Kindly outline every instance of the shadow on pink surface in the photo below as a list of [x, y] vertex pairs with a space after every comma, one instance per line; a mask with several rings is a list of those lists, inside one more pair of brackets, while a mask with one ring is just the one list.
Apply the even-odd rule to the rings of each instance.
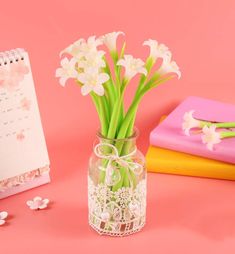
[[[230, 181], [217, 180], [178, 176], [171, 176], [160, 174], [152, 178], [152, 174], [149, 174], [149, 191], [154, 192], [156, 189], [155, 196], [149, 194], [148, 205], [148, 222], [150, 219], [149, 229], [172, 228], [182, 229], [185, 228], [212, 239], [218, 241], [222, 241], [228, 238], [235, 236], [235, 209], [234, 200], [231, 200], [231, 195], [235, 195], [234, 182]], [[156, 178], [158, 178], [158, 186], [156, 183]]]

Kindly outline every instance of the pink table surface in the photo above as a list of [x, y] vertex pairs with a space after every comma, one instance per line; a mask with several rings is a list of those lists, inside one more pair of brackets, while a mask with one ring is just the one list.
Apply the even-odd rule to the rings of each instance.
[[[141, 233], [122, 238], [115, 238], [100, 236], [89, 227], [87, 221], [87, 187], [86, 182], [87, 152], [81, 153], [78, 145], [70, 143], [69, 149], [67, 145], [54, 147], [49, 144], [49, 148], [52, 164], [52, 183], [1, 201], [0, 208], [6, 209], [10, 215], [7, 225], [0, 228], [0, 245], [1, 253], [32, 253], [36, 254], [47, 253], [128, 253], [145, 253], [148, 249], [148, 253], [212, 253], [216, 254], [223, 253], [229, 254], [234, 253], [235, 247], [235, 191], [234, 182], [157, 174], [148, 173], [148, 201], [147, 224]], [[26, 206], [25, 201], [37, 195], [48, 198], [52, 201], [48, 209], [39, 211], [32, 211]], [[84, 150], [90, 150], [86, 146]]]
[[[148, 49], [140, 46], [145, 39], [154, 38], [167, 44], [173, 52], [173, 57], [182, 70], [182, 79], [170, 81], [167, 85], [161, 86], [145, 98], [139, 111], [137, 123], [141, 133], [139, 144], [142, 151], [146, 152], [150, 132], [157, 124], [161, 115], [167, 114], [183, 99], [190, 95], [201, 96], [234, 104], [235, 84], [234, 66], [235, 48], [234, 24], [235, 20], [235, 2], [231, 0], [164, 1], [148, 0], [143, 1], [121, 0], [113, 2], [109, 0], [91, 1], [68, 0], [64, 1], [32, 1], [27, 0], [15, 1], [1, 1], [0, 10], [0, 51], [22, 46], [29, 51], [41, 115], [50, 155], [52, 180], [51, 184], [0, 201], [0, 210], [7, 210], [10, 215], [7, 225], [0, 228], [0, 253], [13, 254], [72, 253], [149, 253], [167, 254], [175, 253], [230, 254], [235, 252], [235, 182], [153, 174], [148, 175], [148, 213], [147, 224], [143, 231], [133, 236], [118, 239], [99, 236], [87, 226], [87, 198], [86, 175], [87, 163], [98, 124], [96, 113], [89, 98], [83, 98], [78, 88], [70, 81], [65, 88], [60, 87], [54, 76], [55, 70], [59, 64], [59, 52], [70, 43], [81, 37], [95, 34], [99, 35], [115, 30], [123, 30], [127, 36], [127, 52], [143, 59], [148, 56]], [[51, 199], [50, 209], [36, 212], [29, 210], [25, 202], [37, 195]], [[134, 90], [130, 84], [126, 98], [129, 103]]]

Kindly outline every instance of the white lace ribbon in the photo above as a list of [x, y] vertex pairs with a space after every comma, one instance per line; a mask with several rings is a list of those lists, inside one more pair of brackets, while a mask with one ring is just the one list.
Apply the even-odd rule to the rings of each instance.
[[[116, 163], [122, 167], [126, 169], [127, 175], [129, 179], [131, 186], [133, 186], [133, 180], [130, 175], [129, 170], [133, 172], [136, 175], [140, 175], [143, 171], [143, 166], [140, 164], [136, 162], [129, 161], [134, 154], [135, 154], [137, 150], [136, 146], [133, 151], [128, 154], [121, 156], [120, 157], [117, 149], [114, 145], [107, 143], [98, 143], [94, 148], [94, 152], [98, 158], [107, 160], [107, 164], [106, 167], [99, 167], [106, 172], [105, 177], [105, 182], [108, 186], [112, 186], [119, 182], [121, 179], [121, 175], [119, 169], [119, 168], [113, 166], [113, 163]], [[111, 149], [111, 152], [107, 154], [103, 151], [107, 147]]]

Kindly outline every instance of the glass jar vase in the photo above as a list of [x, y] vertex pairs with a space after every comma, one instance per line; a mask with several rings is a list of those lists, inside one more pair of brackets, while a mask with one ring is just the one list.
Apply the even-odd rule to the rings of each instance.
[[94, 145], [94, 149], [89, 161], [88, 188], [89, 225], [100, 234], [115, 236], [123, 236], [135, 233], [142, 229], [145, 224], [146, 216], [146, 181], [145, 158], [141, 152], [136, 148], [136, 140], [138, 136], [138, 132], [136, 128], [133, 136], [125, 139], [108, 139], [104, 137], [98, 131], [97, 136], [98, 142]]

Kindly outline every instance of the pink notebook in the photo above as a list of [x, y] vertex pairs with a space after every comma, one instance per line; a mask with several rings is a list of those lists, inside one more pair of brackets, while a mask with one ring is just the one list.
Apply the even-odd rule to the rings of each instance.
[[201, 135], [196, 135], [186, 136], [183, 131], [182, 128], [183, 117], [184, 113], [191, 110], [195, 110], [194, 114], [195, 118], [209, 120], [209, 121], [224, 122], [235, 121], [235, 105], [227, 104], [212, 100], [202, 98], [198, 97], [189, 97], [181, 103], [166, 119], [151, 132], [150, 137], [150, 144], [156, 146], [164, 148], [187, 153], [208, 158], [226, 162], [235, 164], [235, 138], [223, 139], [223, 141], [215, 146], [213, 151], [208, 150], [205, 144], [203, 144], [201, 139]]

